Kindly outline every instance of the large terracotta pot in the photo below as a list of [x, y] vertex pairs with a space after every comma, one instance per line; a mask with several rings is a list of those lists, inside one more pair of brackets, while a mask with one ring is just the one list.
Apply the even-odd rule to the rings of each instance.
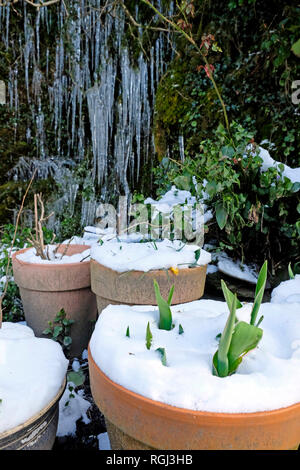
[[[90, 262], [86, 261], [73, 263], [57, 264], [28, 263], [18, 259], [17, 255], [27, 250], [27, 248], [13, 254], [12, 260], [14, 279], [20, 290], [26, 322], [34, 331], [36, 336], [44, 337], [43, 332], [48, 326], [48, 321], [53, 321], [57, 313], [63, 308], [68, 318], [74, 320], [71, 329], [72, 344], [70, 352], [71, 356], [78, 356], [86, 348], [93, 329], [93, 323], [97, 316], [97, 308], [95, 295], [91, 292], [90, 267]], [[74, 245], [68, 247], [66, 254], [71, 255], [82, 252], [89, 248], [87, 245]]]
[[174, 407], [146, 398], [119, 385], [109, 379], [96, 364], [89, 348], [89, 371], [91, 388], [94, 400], [105, 417], [112, 448], [114, 450], [160, 449], [165, 450], [281, 450], [296, 449], [300, 442], [300, 403], [273, 411], [241, 414], [215, 413], [203, 412]]
[[51, 450], [55, 441], [58, 423], [59, 413], [59, 401], [64, 391], [66, 384], [66, 379], [54, 399], [41, 410], [25, 422], [0, 434], [0, 450]]
[[91, 259], [91, 283], [92, 291], [96, 294], [99, 315], [104, 308], [110, 304], [145, 305], [156, 305], [156, 299], [153, 284], [154, 278], [158, 282], [163, 298], [167, 299], [170, 288], [174, 283], [175, 288], [172, 300], [173, 305], [189, 302], [201, 298], [204, 291], [207, 265], [190, 268], [179, 269], [177, 276], [170, 270], [152, 270], [148, 272], [135, 271], [131, 271], [124, 273], [120, 273], [102, 265], [95, 260]]

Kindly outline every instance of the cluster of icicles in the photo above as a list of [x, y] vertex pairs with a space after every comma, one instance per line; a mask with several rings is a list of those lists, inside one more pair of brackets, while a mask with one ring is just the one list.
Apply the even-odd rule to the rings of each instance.
[[[39, 178], [46, 178], [51, 176], [65, 188], [65, 195], [60, 202], [60, 210], [64, 204], [73, 209], [79, 186], [71, 176], [71, 170], [75, 163], [82, 161], [90, 145], [93, 152], [93, 167], [90, 184], [101, 188], [101, 202], [107, 199], [107, 191], [129, 195], [130, 187], [140, 176], [141, 162], [146, 162], [153, 151], [153, 139], [151, 130], [155, 91], [159, 80], [166, 69], [166, 56], [170, 54], [170, 35], [159, 35], [146, 58], [141, 52], [136, 65], [132, 64], [130, 51], [124, 43], [125, 25], [123, 9], [116, 10], [114, 15], [100, 13], [106, 0], [77, 0], [70, 4], [68, 15], [63, 2], [59, 2], [55, 7], [36, 9], [24, 2], [23, 9], [24, 28], [17, 38], [11, 18], [16, 14], [9, 6], [0, 7], [0, 34], [3, 45], [16, 55], [9, 66], [8, 93], [8, 105], [14, 113], [16, 124], [23, 118], [20, 111], [23, 99], [27, 103], [32, 117], [28, 119], [25, 139], [29, 144], [34, 142], [37, 149], [36, 159], [21, 158], [10, 174], [16, 180], [27, 179], [36, 167]], [[99, 199], [99, 195], [94, 199], [82, 202], [82, 224], [88, 224], [92, 222]], [[138, 17], [138, 1], [135, 13]], [[52, 133], [47, 132], [50, 126]]]

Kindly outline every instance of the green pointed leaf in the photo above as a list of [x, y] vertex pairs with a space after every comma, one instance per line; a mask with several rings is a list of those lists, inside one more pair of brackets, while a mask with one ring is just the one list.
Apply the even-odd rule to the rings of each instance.
[[[160, 318], [159, 319], [159, 329], [170, 330], [172, 329], [172, 315], [170, 307], [167, 301], [164, 300], [161, 295], [160, 292], [159, 286], [156, 280], [154, 280], [154, 286], [157, 304], [158, 305]], [[170, 299], [170, 294], [169, 297]]]
[[169, 293], [168, 300], [167, 302], [170, 307], [171, 304], [174, 291], [174, 285], [172, 285], [172, 286]]
[[232, 335], [230, 346], [228, 353], [229, 370], [229, 374], [234, 373], [242, 360], [242, 356], [251, 350], [255, 348], [261, 339], [263, 334], [263, 330], [253, 325], [247, 323], [242, 321], [237, 323], [237, 324]]
[[[234, 296], [234, 295], [229, 289], [226, 284], [222, 279], [221, 281], [221, 285], [224, 297], [228, 306], [229, 310], [230, 310]], [[237, 298], [237, 303], [236, 307], [237, 309], [242, 307], [243, 306], [239, 300]]]
[[250, 324], [254, 326], [256, 319], [263, 297], [266, 283], [267, 275], [267, 261], [265, 261], [260, 271], [256, 287], [254, 303], [252, 308]]
[[257, 328], [259, 325], [260, 325], [264, 318], [263, 314], [258, 321], [256, 325]]
[[263, 265], [259, 273], [259, 274], [256, 286], [255, 295], [256, 296], [263, 286], [264, 287], [265, 287], [267, 276], [267, 260], [266, 260]]
[[179, 335], [183, 334], [184, 332], [184, 330], [181, 324], [179, 324]]
[[161, 355], [161, 361], [164, 366], [167, 366], [167, 361], [165, 348], [157, 348], [156, 351], [158, 351]]
[[224, 229], [225, 226], [227, 221], [228, 215], [228, 213], [224, 207], [223, 204], [218, 204], [216, 207], [216, 219], [219, 226], [221, 230]]
[[217, 368], [218, 376], [223, 377], [228, 375], [229, 368], [228, 353], [234, 328], [236, 315], [236, 304], [237, 298], [235, 294], [234, 296], [230, 310], [230, 313], [226, 323], [225, 327], [221, 336], [219, 344], [219, 348], [217, 352]]
[[129, 327], [128, 325], [126, 332], [126, 337], [130, 337], [130, 332]]
[[146, 347], [149, 351], [150, 350], [152, 342], [153, 337], [150, 329], [150, 324], [148, 321], [146, 332]]
[[295, 277], [291, 267], [291, 261], [288, 266], [288, 271], [290, 279], [294, 279]]

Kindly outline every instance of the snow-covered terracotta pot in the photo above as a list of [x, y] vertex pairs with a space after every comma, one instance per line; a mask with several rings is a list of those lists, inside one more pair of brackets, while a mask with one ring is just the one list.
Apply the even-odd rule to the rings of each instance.
[[[269, 450], [296, 449], [300, 442], [300, 336], [299, 304], [262, 304], [260, 311], [264, 318], [262, 324], [264, 331], [259, 347], [247, 354], [235, 374], [222, 378], [212, 374], [212, 358], [218, 346], [217, 334], [224, 328], [228, 315], [227, 303], [207, 299], [171, 307], [174, 328], [169, 331], [159, 329], [157, 307], [143, 306], [109, 305], [102, 313], [98, 319], [89, 344], [89, 371], [91, 388], [94, 400], [105, 417], [113, 449], [214, 450], [236, 449]], [[251, 304], [245, 304], [238, 312], [238, 320], [249, 321], [251, 312]], [[150, 346], [146, 334], [149, 327], [151, 331]], [[165, 354], [162, 359], [162, 347]]]
[[0, 450], [51, 450], [55, 441], [58, 423], [59, 413], [59, 401], [64, 391], [66, 384], [66, 379], [62, 386], [54, 399], [41, 410], [25, 422], [7, 431], [0, 434]]
[[[178, 266], [180, 259], [185, 260], [185, 251], [178, 253], [178, 259], [176, 259], [177, 252], [171, 253], [164, 264], [165, 252], [159, 260], [159, 252], [149, 243], [130, 243], [133, 252], [124, 253], [129, 243], [118, 243], [114, 241], [106, 243], [99, 247], [93, 246], [91, 257], [91, 289], [96, 294], [99, 315], [104, 308], [110, 304], [145, 305], [156, 305], [156, 299], [153, 284], [154, 279], [158, 282], [162, 296], [166, 299], [172, 284], [175, 286], [172, 305], [189, 302], [201, 298], [204, 292], [207, 264], [210, 260], [210, 254], [202, 250], [201, 264], [193, 267], [184, 267]], [[186, 246], [188, 264], [195, 262], [194, 253], [198, 246]], [[145, 248], [145, 255], [138, 253]], [[143, 256], [145, 256], [145, 266], [143, 266]], [[119, 244], [124, 250], [119, 250]], [[152, 251], [147, 254], [147, 248]], [[160, 249], [160, 243], [156, 244]], [[114, 253], [118, 254], [115, 259]], [[109, 250], [105, 251], [108, 246]]]
[[[37, 336], [45, 337], [42, 332], [48, 327], [48, 321], [53, 321], [59, 310], [64, 309], [68, 319], [74, 320], [71, 329], [72, 344], [70, 352], [71, 356], [77, 356], [86, 348], [92, 331], [92, 322], [96, 320], [97, 310], [96, 299], [91, 290], [90, 265], [89, 261], [50, 263], [29, 262], [19, 259], [18, 256], [27, 252], [31, 248], [26, 248], [13, 254], [12, 260], [14, 279], [20, 290], [26, 322], [34, 331]], [[87, 250], [90, 246], [71, 244], [64, 255], [71, 257]], [[65, 248], [63, 244], [60, 248], [60, 252], [64, 252]]]
[[89, 369], [91, 389], [95, 403], [104, 415], [112, 449], [117, 450], [149, 450], [153, 449], [174, 450], [296, 450], [300, 443], [300, 403], [289, 407], [267, 412], [236, 414], [203, 412], [174, 407], [143, 397], [113, 382], [102, 372], [93, 359], [89, 349]]

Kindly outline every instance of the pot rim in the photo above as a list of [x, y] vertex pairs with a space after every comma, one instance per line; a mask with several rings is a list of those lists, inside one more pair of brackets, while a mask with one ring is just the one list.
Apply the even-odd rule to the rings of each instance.
[[23, 428], [29, 426], [43, 415], [47, 413], [47, 412], [60, 398], [63, 394], [66, 387], [67, 381], [66, 376], [65, 376], [62, 384], [59, 390], [55, 396], [47, 405], [34, 415], [24, 422], [20, 424], [1, 433], [0, 434], [0, 441], [5, 438], [19, 431]]
[[[83, 262], [63, 263], [32, 263], [15, 258], [20, 254], [34, 247], [27, 247], [17, 251], [12, 254], [12, 260], [21, 264], [21, 265], [28, 266], [46, 267], [52, 269], [59, 267], [65, 267], [70, 265], [72, 267], [81, 265], [85, 263], [90, 263], [90, 260], [82, 261]], [[92, 248], [91, 247], [91, 245], [72, 244], [71, 246], [76, 247], [86, 247], [86, 249]], [[67, 244], [62, 244], [62, 246], [66, 245]]]
[[92, 355], [89, 343], [88, 348], [89, 361], [91, 361], [99, 374], [102, 375], [102, 379], [107, 382], [109, 386], [115, 388], [119, 392], [127, 395], [128, 399], [134, 400], [139, 403], [140, 407], [143, 408], [146, 406], [154, 408], [153, 414], [166, 415], [173, 415], [174, 420], [174, 413], [179, 414], [181, 419], [185, 421], [194, 421], [198, 419], [204, 420], [203, 418], [220, 421], [220, 426], [231, 424], [227, 421], [235, 421], [236, 426], [239, 421], [243, 421], [248, 420], [252, 422], [255, 420], [259, 421], [267, 419], [271, 421], [279, 416], [287, 413], [292, 414], [296, 411], [300, 414], [300, 402], [288, 406], [270, 410], [246, 413], [229, 413], [209, 412], [177, 407], [154, 400], [132, 391], [113, 381], [102, 371], [95, 361]]
[[[172, 268], [151, 269], [153, 270], [145, 271], [141, 271], [132, 269], [132, 270], [121, 272], [115, 270], [102, 264], [98, 261], [91, 257], [90, 261], [91, 263], [93, 262], [99, 265], [100, 267], [113, 272], [117, 274], [117, 275], [134, 274], [144, 275], [149, 273], [153, 274], [154, 273], [160, 273], [165, 272], [170, 270]], [[207, 267], [209, 265], [207, 264], [203, 264], [205, 265], [200, 265], [193, 267], [182, 268], [178, 268], [179, 272], [176, 276], [177, 278], [179, 276], [181, 272], [183, 273], [200, 270]]]

